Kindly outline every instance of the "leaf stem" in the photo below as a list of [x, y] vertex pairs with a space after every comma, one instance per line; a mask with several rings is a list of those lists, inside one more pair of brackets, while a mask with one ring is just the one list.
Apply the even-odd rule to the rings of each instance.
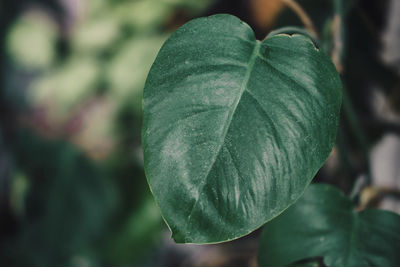
[[[343, 112], [349, 126], [353, 132], [357, 139], [362, 152], [366, 167], [366, 175], [361, 180], [357, 179], [354, 183], [351, 192], [351, 198], [354, 199], [358, 196], [360, 192], [366, 185], [371, 185], [370, 155], [370, 146], [366, 136], [363, 131], [358, 119], [356, 113], [345, 85], [343, 85]], [[344, 62], [346, 55], [346, 33], [345, 16], [346, 18], [344, 7], [343, 0], [334, 0], [334, 16], [332, 25], [333, 41], [333, 48], [331, 57], [339, 73], [342, 74], [344, 70], [343, 62]]]
[[316, 36], [317, 37], [318, 35], [315, 27], [310, 17], [306, 12], [301, 6], [302, 5], [298, 4], [295, 0], [281, 0], [284, 4], [292, 10], [299, 18], [304, 25], [306, 29]]
[[334, 63], [339, 73], [343, 73], [343, 63], [345, 56], [346, 51], [345, 47], [346, 39], [346, 29], [344, 21], [345, 19], [343, 4], [343, 0], [334, 0], [334, 15], [332, 24], [333, 42], [333, 48], [331, 56]]

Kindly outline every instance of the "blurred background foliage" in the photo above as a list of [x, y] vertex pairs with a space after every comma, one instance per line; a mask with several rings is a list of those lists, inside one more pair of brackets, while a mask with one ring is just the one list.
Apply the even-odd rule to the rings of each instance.
[[[279, 0], [22, 0], [0, 0], [0, 247], [0, 266], [74, 266], [79, 267], [112, 266], [256, 266], [258, 231], [249, 236], [227, 244], [205, 246], [181, 245], [173, 244], [147, 186], [143, 170], [143, 162], [140, 144], [141, 102], [142, 91], [147, 74], [156, 55], [162, 44], [174, 30], [192, 18], [218, 13], [230, 13], [249, 23], [261, 40], [270, 30], [284, 26], [303, 26], [298, 17]], [[336, 147], [326, 164], [317, 176], [316, 181], [334, 184], [349, 193], [355, 183], [364, 183], [360, 200], [363, 205], [372, 205], [400, 212], [398, 200], [399, 193], [400, 127], [399, 59], [400, 7], [397, 1], [346, 0], [342, 16], [345, 32], [342, 76], [347, 93]], [[329, 54], [334, 53], [335, 34], [334, 21], [336, 0], [298, 0], [314, 22], [319, 34], [322, 48]]]

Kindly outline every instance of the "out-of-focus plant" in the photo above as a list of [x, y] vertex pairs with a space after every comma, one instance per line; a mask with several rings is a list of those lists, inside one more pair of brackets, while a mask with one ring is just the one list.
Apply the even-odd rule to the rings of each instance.
[[108, 1], [88, 0], [72, 6], [67, 0], [60, 5], [70, 13], [55, 13], [52, 9], [42, 8], [44, 3], [24, 9], [10, 26], [5, 37], [7, 63], [11, 67], [6, 70], [1, 95], [12, 108], [16, 126], [13, 139], [6, 144], [10, 151], [11, 174], [1, 179], [1, 197], [9, 204], [12, 216], [7, 217], [7, 223], [15, 221], [13, 231], [1, 245], [1, 266], [80, 266], [85, 263], [91, 266], [98, 263], [116, 266], [141, 262], [160, 241], [162, 230], [161, 217], [146, 186], [140, 147], [140, 129], [142, 92], [147, 73], [162, 43], [168, 37], [171, 26], [167, 25], [177, 12], [184, 12], [189, 18], [196, 15], [209, 5], [210, 1], [171, 1], [167, 0], [133, 1]]
[[32, 69], [40, 69], [47, 68], [54, 62], [56, 54], [57, 26], [45, 13], [37, 11], [31, 11], [24, 15], [12, 25], [13, 30], [8, 33], [7, 40], [7, 50], [10, 55], [12, 60], [21, 67]]

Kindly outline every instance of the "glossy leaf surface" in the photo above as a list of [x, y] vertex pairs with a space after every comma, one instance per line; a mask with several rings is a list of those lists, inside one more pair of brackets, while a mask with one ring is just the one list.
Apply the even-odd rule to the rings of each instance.
[[338, 74], [327, 56], [316, 48], [309, 39], [301, 35], [275, 35], [261, 42], [256, 40], [253, 32], [249, 26], [235, 17], [228, 15], [216, 15], [191, 21], [175, 32], [162, 47], [150, 71], [145, 85], [143, 104], [144, 113], [142, 134], [146, 176], [156, 200], [176, 242], [199, 243], [213, 243], [235, 239], [251, 232], [279, 214], [300, 196], [326, 159], [334, 144], [341, 100], [341, 84]]
[[292, 263], [304, 259], [318, 257], [322, 257], [326, 266], [339, 267], [388, 266], [399, 266], [400, 260], [400, 216], [391, 212], [379, 210], [367, 210], [360, 212], [355, 211], [352, 202], [337, 189], [329, 185], [317, 184], [310, 186], [304, 195], [297, 202], [281, 215], [265, 225], [261, 237], [259, 253], [259, 266], [287, 266]]

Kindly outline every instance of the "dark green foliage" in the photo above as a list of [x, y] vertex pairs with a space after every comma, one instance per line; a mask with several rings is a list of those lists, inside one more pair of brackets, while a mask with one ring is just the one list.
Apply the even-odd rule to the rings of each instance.
[[65, 142], [49, 142], [27, 132], [23, 132], [16, 139], [15, 155], [17, 155], [15, 161], [17, 166], [25, 166], [21, 170], [28, 180], [29, 184], [29, 189], [25, 196], [25, 213], [17, 218], [17, 238], [5, 242], [1, 249], [1, 257], [5, 266], [65, 266], [71, 260], [70, 256], [75, 253], [79, 253], [97, 239], [106, 222], [105, 220], [110, 211], [111, 189], [104, 179], [105, 178], [92, 162], [75, 148]]
[[322, 257], [326, 266], [339, 267], [345, 266], [350, 267], [375, 266], [396, 267], [400, 262], [400, 216], [394, 213], [380, 210], [365, 210], [361, 212], [355, 211], [351, 200], [342, 194], [339, 190], [332, 186], [324, 184], [315, 184], [310, 186], [300, 200], [281, 215], [265, 225], [261, 237], [259, 253], [259, 267], [276, 266], [286, 266], [291, 263], [308, 258]]

